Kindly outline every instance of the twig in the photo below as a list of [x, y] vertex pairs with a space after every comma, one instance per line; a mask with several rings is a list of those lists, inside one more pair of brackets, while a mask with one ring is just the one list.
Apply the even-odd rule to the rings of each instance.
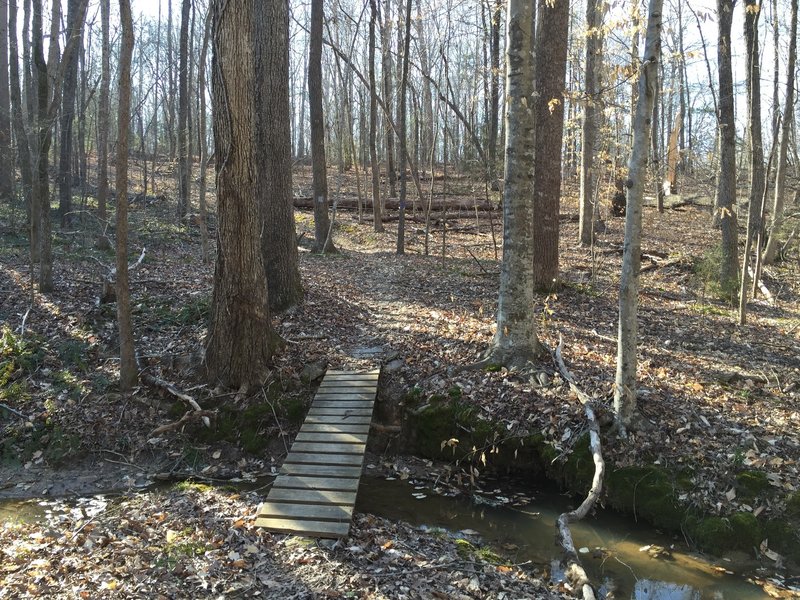
[[14, 409], [3, 403], [0, 403], [0, 409], [5, 410], [23, 420], [28, 420], [28, 417], [22, 413]]
[[214, 412], [209, 410], [202, 410], [198, 411], [189, 411], [179, 420], [158, 427], [149, 433], [148, 437], [150, 438], [172, 430], [178, 429], [188, 422], [198, 418], [202, 418], [204, 422], [210, 424], [209, 417], [214, 416]]
[[589, 426], [590, 438], [590, 446], [595, 467], [592, 485], [586, 497], [579, 507], [572, 511], [560, 515], [557, 520], [557, 530], [560, 544], [564, 550], [567, 575], [571, 577], [582, 590], [584, 600], [592, 600], [596, 598], [594, 591], [589, 582], [589, 578], [581, 564], [577, 554], [569, 527], [569, 523], [583, 519], [590, 511], [601, 494], [602, 490], [605, 465], [602, 455], [602, 450], [599, 427], [592, 405], [592, 399], [578, 387], [573, 375], [567, 368], [562, 358], [563, 337], [559, 335], [559, 343], [554, 354], [554, 360], [563, 379], [568, 383], [570, 388], [576, 395], [584, 408]]
[[[195, 412], [203, 412], [203, 410], [197, 402], [192, 397], [178, 389], [177, 387], [170, 383], [146, 372], [142, 372], [141, 375], [142, 380], [166, 391], [176, 397], [188, 403], [193, 408]], [[206, 416], [203, 420], [206, 427], [210, 427], [210, 421]]]
[[262, 393], [266, 402], [267, 402], [270, 407], [272, 413], [279, 430], [280, 437], [283, 442], [287, 455], [289, 454], [289, 448], [286, 442], [286, 437], [273, 405], [269, 399], [266, 394], [266, 390], [262, 387]]

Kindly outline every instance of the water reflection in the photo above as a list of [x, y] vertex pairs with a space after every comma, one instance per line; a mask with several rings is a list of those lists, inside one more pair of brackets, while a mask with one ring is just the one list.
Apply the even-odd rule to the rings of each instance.
[[[759, 587], [690, 553], [673, 539], [614, 515], [602, 514], [571, 526], [576, 546], [581, 549], [581, 559], [592, 581], [604, 582], [599, 591], [608, 599], [661, 600], [754, 600], [770, 598]], [[564, 496], [538, 496], [532, 505], [519, 509], [475, 504], [467, 499], [430, 495], [404, 482], [364, 477], [359, 490], [357, 510], [373, 513], [391, 519], [401, 519], [419, 526], [441, 527], [454, 532], [467, 530], [477, 532], [487, 541], [497, 546], [514, 562], [530, 561], [540, 565], [549, 565], [560, 557], [560, 551], [555, 542], [555, 520], [566, 504]]]

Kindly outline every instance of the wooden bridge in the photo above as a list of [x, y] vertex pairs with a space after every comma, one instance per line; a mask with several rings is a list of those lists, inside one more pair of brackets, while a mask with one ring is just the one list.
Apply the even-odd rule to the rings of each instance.
[[266, 501], [260, 508], [255, 524], [271, 531], [316, 537], [341, 538], [348, 535], [359, 484], [377, 389], [379, 370], [364, 372], [328, 371], [316, 394], [309, 412], [269, 493]]

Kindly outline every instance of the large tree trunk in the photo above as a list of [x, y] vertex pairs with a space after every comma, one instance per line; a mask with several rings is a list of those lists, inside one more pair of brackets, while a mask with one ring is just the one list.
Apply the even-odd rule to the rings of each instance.
[[746, 320], [746, 309], [748, 290], [750, 252], [752, 244], [761, 226], [761, 198], [764, 193], [765, 179], [761, 115], [760, 66], [758, 33], [759, 5], [756, 0], [744, 0], [744, 30], [747, 52], [747, 95], [750, 160], [750, 182], [747, 227], [740, 282], [739, 301], [739, 324], [743, 325]]
[[661, 58], [661, 29], [663, 0], [650, 0], [644, 58], [639, 75], [637, 100], [627, 186], [626, 224], [619, 298], [619, 319], [617, 364], [614, 400], [614, 408], [618, 427], [623, 435], [633, 423], [636, 407], [636, 383], [639, 275], [641, 260], [642, 205], [651, 133], [651, 121], [658, 82], [658, 69]]
[[557, 285], [559, 260], [558, 246], [559, 240], [559, 218], [564, 110], [564, 96], [569, 25], [569, 0], [539, 0], [535, 63], [536, 93], [535, 126], [534, 217], [533, 221], [534, 233], [533, 285], [535, 290], [550, 290]]
[[[422, 90], [422, 121], [421, 126], [419, 162], [426, 164], [431, 162], [434, 151], [434, 133], [435, 129], [433, 105], [433, 101], [430, 81], [425, 77], [420, 83]], [[425, 26], [422, 16], [418, 15], [416, 21], [417, 41], [421, 73], [430, 75], [430, 64], [428, 46], [425, 34]], [[421, 0], [417, 0], [417, 11], [421, 13]]]
[[236, 388], [245, 388], [263, 383], [277, 342], [271, 325], [266, 275], [261, 238], [263, 222], [259, 186], [256, 139], [253, 133], [256, 123], [256, 72], [254, 56], [255, 38], [265, 33], [256, 29], [255, 6], [261, 0], [213, 0], [210, 9], [213, 13], [213, 114], [218, 196], [217, 259], [215, 272], [210, 331], [206, 343], [206, 364], [210, 381]]
[[262, 248], [267, 280], [270, 310], [280, 311], [296, 304], [301, 300], [303, 293], [298, 267], [291, 171], [291, 144], [289, 86], [289, 16], [287, 2], [281, 1], [258, 3], [255, 15], [255, 31], [259, 33], [254, 40], [256, 85], [255, 100], [256, 106], [255, 143], [259, 200], [264, 212], [264, 230], [262, 238]]
[[191, 9], [191, 0], [183, 0], [181, 18], [179, 48], [179, 52], [178, 133], [177, 137], [178, 141], [178, 219], [182, 220], [186, 215], [189, 207], [189, 167], [190, 163], [188, 147], [188, 133], [189, 105], [190, 99], [188, 81], [189, 75], [188, 56], [189, 21]]
[[794, 95], [797, 36], [798, 0], [791, 0], [791, 31], [789, 39], [789, 50], [786, 87], [786, 97], [781, 127], [781, 136], [778, 155], [775, 189], [769, 239], [764, 250], [763, 264], [771, 264], [775, 260], [778, 247], [778, 239], [781, 233], [781, 226], [783, 219], [786, 178], [788, 165], [787, 154], [789, 143], [789, 136], [794, 118]]
[[720, 229], [722, 257], [719, 276], [720, 290], [732, 300], [735, 296], [738, 280], [738, 229], [736, 209], [736, 147], [735, 104], [732, 69], [731, 36], [734, 0], [717, 0], [718, 28], [719, 109], [719, 157], [715, 217]]
[[128, 271], [128, 170], [129, 128], [131, 109], [131, 67], [134, 42], [134, 34], [130, 0], [120, 0], [120, 19], [122, 26], [122, 42], [120, 53], [118, 95], [119, 96], [117, 150], [116, 157], [116, 186], [117, 196], [116, 219], [116, 273], [117, 312], [120, 347], [120, 389], [127, 392], [137, 384], [138, 374], [135, 356], [130, 304], [130, 295]]
[[[9, 68], [8, 43], [9, 39], [8, 18], [8, 1], [0, 3], [0, 199], [11, 199], [13, 192], [14, 170], [14, 164], [11, 146], [11, 134], [9, 84]], [[12, 36], [16, 37], [17, 33], [15, 29]]]
[[594, 182], [595, 174], [594, 166], [596, 141], [600, 115], [599, 106], [599, 64], [602, 60], [603, 35], [602, 30], [602, 14], [600, 8], [600, 0], [587, 0], [586, 19], [586, 27], [584, 111], [582, 122], [582, 130], [579, 214], [579, 241], [581, 245], [588, 246], [593, 242], [596, 207]]
[[311, 127], [311, 141], [315, 231], [314, 252], [336, 252], [329, 232], [331, 225], [328, 209], [328, 192], [326, 166], [325, 133], [322, 97], [322, 67], [321, 63], [323, 35], [324, 5], [323, 0], [311, 0], [311, 17], [308, 74], [309, 108]]
[[97, 116], [98, 138], [97, 166], [98, 174], [97, 209], [98, 217], [102, 223], [106, 218], [109, 187], [108, 174], [108, 133], [110, 125], [109, 113], [110, 79], [110, 0], [100, 0], [102, 40], [101, 61], [101, 76]]
[[527, 0], [509, 0], [507, 12], [506, 71], [506, 120], [505, 167], [503, 197], [503, 232], [504, 238], [496, 332], [487, 361], [508, 365], [523, 364], [536, 358], [543, 350], [538, 338], [533, 310], [533, 212], [532, 207], [535, 136], [533, 116], [529, 103], [534, 90], [533, 67], [533, 41], [530, 35], [534, 4]]
[[[71, 221], [72, 199], [72, 178], [71, 174], [72, 152], [72, 137], [77, 81], [78, 59], [78, 52], [74, 52], [68, 57], [68, 61], [64, 66], [64, 75], [62, 91], [59, 160], [57, 180], [59, 191], [59, 210], [60, 224], [62, 228], [68, 227]], [[80, 0], [69, 0], [68, 6], [67, 27], [69, 32], [76, 31], [78, 35], [82, 35], [82, 27], [76, 28], [76, 21], [78, 15]]]
[[380, 190], [380, 167], [378, 162], [376, 142], [377, 138], [377, 97], [378, 91], [376, 87], [375, 68], [375, 56], [377, 11], [376, 0], [370, 0], [369, 46], [368, 57], [370, 98], [369, 121], [369, 148], [372, 184], [373, 224], [375, 232], [384, 232], [384, 227], [382, 221], [382, 209]]

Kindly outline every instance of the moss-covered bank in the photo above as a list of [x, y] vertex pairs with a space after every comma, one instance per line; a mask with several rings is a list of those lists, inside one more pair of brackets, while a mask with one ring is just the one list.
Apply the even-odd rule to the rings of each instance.
[[[787, 505], [783, 515], [759, 518], [750, 512], [738, 512], [723, 516], [703, 514], [683, 500], [694, 485], [691, 466], [678, 469], [655, 465], [617, 467], [607, 460], [603, 505], [670, 532], [680, 533], [702, 550], [718, 555], [731, 550], [754, 553], [764, 539], [771, 548], [795, 563], [800, 565], [800, 491], [781, 499], [780, 491], [770, 485], [764, 473], [757, 471], [742, 471], [737, 475], [735, 486], [739, 500], [778, 503]], [[520, 474], [552, 480], [564, 489], [582, 496], [589, 489], [594, 472], [587, 433], [580, 437], [564, 454], [549, 444], [541, 434], [513, 437], [500, 427], [480, 417], [476, 409], [461, 402], [459, 388], [452, 388], [447, 395], [433, 396], [424, 400], [414, 391], [406, 399], [406, 409], [403, 421], [404, 438], [409, 442], [406, 451], [423, 457], [471, 464], [479, 468], [510, 474]]]

